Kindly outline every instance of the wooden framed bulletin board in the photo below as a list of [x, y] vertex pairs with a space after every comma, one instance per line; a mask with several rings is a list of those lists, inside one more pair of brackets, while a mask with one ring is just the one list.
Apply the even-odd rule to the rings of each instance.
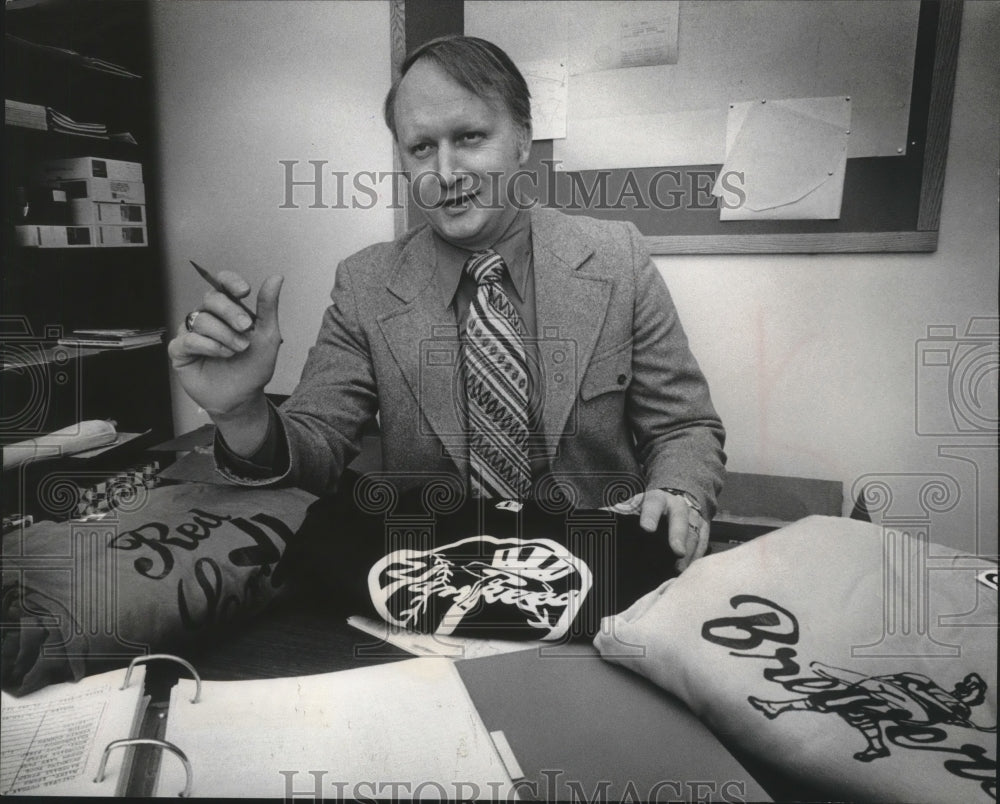
[[[553, 169], [558, 148], [554, 140], [535, 139], [528, 169], [536, 171], [539, 202], [575, 213], [635, 222], [653, 254], [869, 252], [931, 252], [937, 244], [962, 12], [962, 0], [930, 0], [869, 4], [828, 0], [765, 2], [761, 0], [682, 0], [677, 6], [677, 62], [673, 65], [698, 64], [684, 84], [687, 97], [727, 96], [742, 103], [799, 76], [774, 76], [782, 70], [803, 72], [801, 63], [789, 57], [788, 29], [777, 30], [771, 43], [761, 39], [762, 24], [754, 36], [722, 35], [719, 24], [704, 24], [705, 14], [744, 15], [745, 19], [732, 21], [733, 31], [755, 15], [822, 12], [815, 25], [803, 16], [801, 52], [818, 49], [813, 41], [848, 43], [831, 54], [829, 63], [852, 77], [840, 90], [860, 95], [854, 111], [863, 109], [866, 86], [878, 84], [886, 72], [877, 55], [880, 47], [868, 47], [850, 32], [860, 6], [882, 7], [882, 31], [862, 31], [875, 43], [881, 34], [910, 29], [898, 67], [897, 97], [885, 97], [866, 111], [871, 117], [890, 107], [900, 120], [892, 152], [854, 155], [847, 149], [839, 216], [833, 219], [723, 220], [711, 188], [723, 167], [722, 161], [599, 169]], [[435, 36], [463, 33], [490, 8], [460, 0], [391, 0], [392, 69], [395, 76], [406, 53]], [[655, 180], [658, 174], [684, 193], [684, 202], [667, 209], [663, 204], [636, 203], [634, 191], [626, 191], [626, 182], [640, 185]], [[606, 173], [606, 198], [618, 203], [580, 205], [572, 187], [593, 189]], [[530, 36], [534, 22], [529, 3], [522, 4], [524, 35], [511, 25], [507, 37]], [[829, 70], [817, 60], [809, 87], [828, 85]], [[397, 230], [417, 220], [410, 209], [398, 213]], [[549, 4], [572, 14], [575, 3]], [[740, 48], [746, 48], [746, 71], [740, 69]], [[724, 63], [730, 65], [727, 71], [703, 66]], [[825, 39], [815, 32], [825, 29], [834, 33]], [[690, 81], [712, 82], [692, 89]], [[754, 72], [766, 63], [767, 76]], [[493, 2], [506, 14], [508, 4]], [[899, 12], [899, 26], [890, 16]]]

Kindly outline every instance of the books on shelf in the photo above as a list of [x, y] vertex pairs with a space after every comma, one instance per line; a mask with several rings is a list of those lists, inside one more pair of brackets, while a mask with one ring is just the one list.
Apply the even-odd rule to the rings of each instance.
[[53, 107], [9, 99], [5, 99], [5, 125], [42, 131], [48, 131], [63, 134], [88, 137], [135, 145], [137, 141], [130, 132], [109, 132], [106, 124], [99, 122], [81, 122]]
[[91, 123], [78, 121], [66, 114], [51, 107], [47, 107], [48, 117], [48, 126], [50, 130], [60, 133], [104, 139], [108, 139], [108, 132], [107, 127], [104, 123], [96, 122]]
[[75, 329], [69, 335], [58, 339], [58, 344], [66, 346], [86, 346], [106, 348], [133, 348], [161, 343], [165, 332], [165, 328], [156, 328], [152, 329]]
[[[9, 34], [5, 34], [6, 44], [21, 48], [30, 52], [67, 61], [80, 66], [86, 69], [124, 78], [137, 79], [143, 77], [118, 64], [102, 59], [83, 55], [71, 49], [41, 44]], [[8, 1], [8, 7], [12, 4]]]
[[27, 128], [44, 131], [48, 129], [48, 108], [42, 105], [23, 102], [9, 99], [5, 99], [5, 125]]

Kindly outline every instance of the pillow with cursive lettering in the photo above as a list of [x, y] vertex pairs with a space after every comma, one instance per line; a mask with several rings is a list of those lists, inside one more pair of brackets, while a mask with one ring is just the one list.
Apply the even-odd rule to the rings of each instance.
[[996, 801], [997, 643], [996, 564], [959, 553], [922, 537], [848, 519], [813, 516], [735, 548], [698, 560], [684, 573], [604, 622], [595, 643], [604, 658], [629, 667], [681, 698], [722, 739], [760, 761], [766, 767], [839, 801]]
[[209, 635], [221, 626], [258, 611], [285, 591], [287, 584], [276, 569], [286, 545], [299, 526], [314, 496], [298, 489], [262, 490], [207, 484], [180, 484], [151, 489], [137, 487], [104, 519], [87, 521], [43, 522], [3, 537], [2, 610], [3, 633], [1, 670], [3, 689], [19, 696], [54, 682], [72, 679], [127, 662], [136, 655], [173, 648]]

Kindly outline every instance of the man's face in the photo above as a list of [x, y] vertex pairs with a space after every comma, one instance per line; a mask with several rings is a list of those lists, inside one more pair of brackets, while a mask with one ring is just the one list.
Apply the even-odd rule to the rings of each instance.
[[527, 161], [531, 141], [516, 125], [500, 100], [484, 99], [465, 89], [434, 62], [418, 61], [402, 80], [395, 100], [395, 116], [398, 142], [403, 168], [411, 174], [411, 192], [436, 232], [447, 241], [471, 251], [491, 246], [509, 225], [517, 211], [512, 187], [508, 187], [509, 178]]

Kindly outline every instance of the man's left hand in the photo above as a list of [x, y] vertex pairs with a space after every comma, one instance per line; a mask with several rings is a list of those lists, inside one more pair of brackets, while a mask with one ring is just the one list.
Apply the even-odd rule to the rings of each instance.
[[709, 525], [695, 508], [681, 495], [661, 489], [651, 489], [606, 509], [619, 514], [639, 514], [640, 526], [650, 533], [657, 529], [661, 517], [666, 517], [668, 525], [668, 543], [678, 558], [676, 564], [678, 571], [683, 571], [695, 560], [705, 554], [708, 545]]

